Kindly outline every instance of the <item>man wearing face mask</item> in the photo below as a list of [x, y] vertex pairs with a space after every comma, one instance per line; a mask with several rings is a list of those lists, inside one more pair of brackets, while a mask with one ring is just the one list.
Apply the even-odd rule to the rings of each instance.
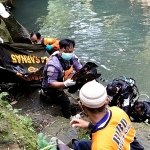
[[71, 116], [71, 111], [70, 102], [68, 97], [63, 90], [65, 88], [75, 84], [75, 82], [69, 78], [68, 80], [66, 77], [64, 81], [64, 78], [67, 71], [68, 73], [69, 69], [73, 68], [77, 71], [79, 71], [82, 67], [81, 63], [79, 61], [77, 56], [73, 53], [75, 44], [76, 43], [72, 40], [68, 39], [64, 39], [59, 42], [60, 49], [51, 55], [46, 65], [45, 66], [43, 73], [43, 77], [42, 86], [44, 93], [54, 100], [55, 100], [59, 103], [62, 108], [62, 111], [65, 118], [70, 118]]
[[51, 53], [52, 53], [52, 49], [54, 51], [59, 50], [59, 40], [58, 40], [54, 38], [43, 38], [39, 32], [33, 31], [30, 35], [30, 39], [33, 45], [34, 44], [40, 44], [44, 45], [46, 50]]

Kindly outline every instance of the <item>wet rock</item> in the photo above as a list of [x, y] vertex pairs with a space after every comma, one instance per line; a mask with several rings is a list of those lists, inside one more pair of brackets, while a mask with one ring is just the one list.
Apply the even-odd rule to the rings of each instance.
[[[19, 101], [19, 96], [17, 100], [19, 102], [15, 104], [14, 103], [13, 107], [18, 109], [22, 109], [21, 113], [28, 116], [32, 118], [33, 122], [33, 124], [38, 134], [39, 133], [43, 133], [43, 134], [48, 136], [48, 141], [52, 137], [56, 137], [63, 141], [66, 144], [70, 142], [72, 138], [73, 139], [83, 138], [83, 133], [85, 138], [85, 136], [89, 138], [89, 133], [81, 130], [77, 130], [73, 128], [69, 125], [70, 120], [63, 117], [60, 106], [55, 104], [47, 103], [42, 103], [44, 102], [40, 100], [40, 97], [38, 91], [40, 89], [33, 89], [29, 90], [26, 90], [29, 92], [22, 94], [24, 95], [20, 94], [21, 98]], [[150, 146], [150, 141], [149, 139], [150, 135], [148, 131], [150, 130], [150, 126], [143, 123], [134, 123], [134, 126], [136, 130], [136, 136], [138, 140], [145, 148], [145, 150], [149, 150]], [[78, 112], [80, 110], [77, 104], [78, 100], [78, 93], [72, 94], [68, 93], [67, 90], [65, 91], [69, 97], [72, 104], [78, 108]], [[18, 95], [17, 92], [16, 95]]]
[[[7, 131], [11, 129], [11, 128], [9, 123], [5, 120], [0, 120], [0, 135], [7, 134], [9, 132]], [[0, 140], [1, 142], [3, 138], [3, 137], [1, 135]]]
[[16, 20], [9, 10], [9, 7], [6, 6], [6, 4], [10, 4], [13, 2], [9, 0], [0, 0], [1, 3], [2, 1], [4, 5], [7, 10], [10, 14], [10, 17], [6, 18], [4, 18], [1, 20], [0, 29], [0, 36], [3, 40], [5, 42], [14, 43], [12, 42], [21, 43], [31, 43], [29, 36], [29, 32]]
[[140, 143], [140, 144], [144, 146], [145, 150], [149, 150], [150, 148], [150, 139], [149, 141], [150, 133], [149, 132], [150, 128], [150, 124], [148, 125], [147, 125], [144, 123], [133, 123], [134, 126], [136, 130], [136, 135], [137, 139]]
[[69, 143], [71, 139], [76, 139], [78, 138], [77, 133], [77, 131], [73, 128], [71, 127], [69, 123], [70, 121], [69, 119], [65, 119], [64, 117], [57, 116], [59, 117], [52, 118], [55, 120], [52, 122], [41, 131], [43, 134], [48, 135], [48, 139], [49, 141], [51, 137], [56, 137], [63, 141], [63, 142], [67, 144], [68, 143]]
[[[9, 18], [3, 19], [4, 22], [6, 26], [6, 28], [8, 31], [13, 42], [16, 43], [31, 43], [29, 35], [29, 32], [15, 19], [11, 13], [11, 16]], [[9, 41], [9, 42], [13, 43], [10, 41]]]

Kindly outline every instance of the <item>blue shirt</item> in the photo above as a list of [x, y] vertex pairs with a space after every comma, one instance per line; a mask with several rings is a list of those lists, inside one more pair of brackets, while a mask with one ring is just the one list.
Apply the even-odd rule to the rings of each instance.
[[[61, 63], [57, 57], [58, 56], [53, 55], [55, 56], [52, 56], [52, 57], [45, 66], [44, 68], [43, 75], [42, 87], [45, 88], [49, 88], [51, 83], [57, 81], [59, 81], [59, 79], [63, 78], [64, 74], [64, 71], [62, 66]], [[74, 53], [72, 58], [72, 60], [71, 58], [73, 64], [72, 64], [74, 69], [77, 71], [79, 71], [82, 67], [81, 63], [80, 63], [78, 58]], [[57, 54], [60, 55], [60, 54], [61, 53]]]

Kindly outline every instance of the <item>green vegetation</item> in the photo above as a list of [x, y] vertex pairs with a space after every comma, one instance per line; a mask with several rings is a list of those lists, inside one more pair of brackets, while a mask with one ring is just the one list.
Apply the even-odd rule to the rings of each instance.
[[79, 129], [78, 132], [78, 139], [85, 139], [90, 140], [91, 139], [90, 136], [90, 131], [88, 132], [87, 130]]
[[43, 133], [40, 133], [38, 136], [37, 145], [38, 143], [38, 148], [36, 149], [41, 150], [57, 150], [57, 146], [56, 145], [58, 144], [50, 142], [49, 142], [46, 140], [47, 136], [44, 136]]
[[1, 99], [8, 94], [3, 92], [3, 93], [0, 94], [0, 144], [7, 143], [18, 143], [19, 147], [25, 149], [31, 150], [35, 150], [37, 146], [36, 144], [37, 136], [35, 131], [33, 127], [32, 126], [32, 120], [29, 118], [25, 116], [22, 116], [18, 114], [19, 110], [15, 109], [11, 108], [13, 107], [6, 101]]

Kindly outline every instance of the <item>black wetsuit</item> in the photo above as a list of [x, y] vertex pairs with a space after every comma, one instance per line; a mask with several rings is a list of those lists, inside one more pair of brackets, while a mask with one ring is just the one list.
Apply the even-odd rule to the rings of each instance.
[[144, 111], [142, 111], [144, 112], [139, 115], [134, 112], [134, 105], [131, 109], [131, 116], [130, 114], [131, 118], [130, 116], [131, 120], [131, 121], [136, 122], [143, 122], [147, 120], [148, 118], [148, 122], [150, 125], [150, 101], [143, 101], [143, 103], [145, 107]]
[[[113, 95], [112, 99], [110, 103], [110, 106], [118, 106], [124, 110], [129, 116], [130, 114], [130, 110], [132, 101], [135, 96], [133, 92], [132, 86], [128, 83], [125, 81], [121, 79], [114, 79], [112, 83], [111, 84], [111, 85], [119, 88], [119, 89], [118, 93], [114, 96]], [[125, 102], [126, 101], [128, 102]]]

